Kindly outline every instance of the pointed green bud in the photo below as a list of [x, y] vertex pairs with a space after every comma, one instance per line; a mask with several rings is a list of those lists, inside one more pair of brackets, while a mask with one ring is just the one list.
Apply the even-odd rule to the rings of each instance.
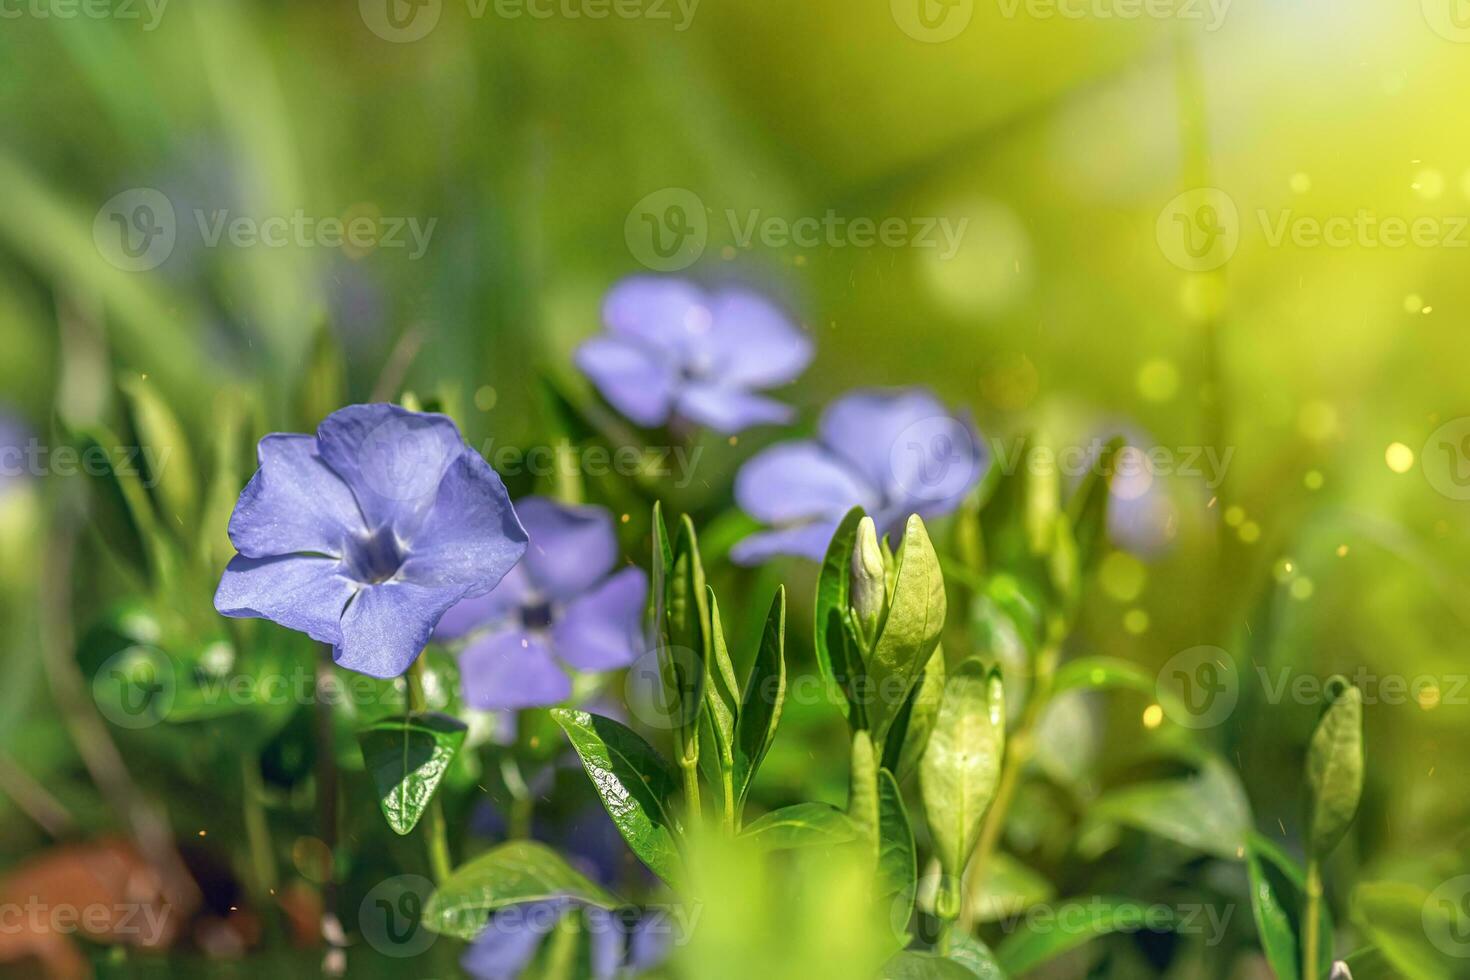
[[879, 544], [874, 523], [871, 517], [862, 517], [854, 543], [851, 568], [850, 602], [858, 624], [865, 638], [870, 642], [874, 639], [883, 611], [886, 599], [886, 570], [883, 552]]

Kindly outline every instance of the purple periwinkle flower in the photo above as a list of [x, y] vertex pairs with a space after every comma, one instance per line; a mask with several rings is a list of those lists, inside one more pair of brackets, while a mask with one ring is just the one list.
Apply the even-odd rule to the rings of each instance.
[[215, 599], [216, 610], [227, 616], [265, 618], [332, 645], [334, 660], [343, 667], [383, 679], [405, 673], [446, 611], [463, 599], [483, 595], [493, 589], [524, 553], [527, 540], [500, 477], [464, 440], [447, 416], [412, 412], [391, 404], [353, 405], [330, 414], [314, 435], [271, 434], [258, 443], [259, 469], [241, 493], [227, 532], [239, 552], [223, 574]]
[[794, 381], [812, 358], [812, 343], [780, 308], [764, 297], [745, 288], [731, 287], [710, 292], [682, 279], [637, 276], [618, 283], [606, 297], [602, 313], [608, 332], [584, 343], [576, 353], [576, 363], [615, 408], [640, 426], [657, 426], [679, 417], [728, 434], [759, 424], [785, 423], [793, 416], [790, 407], [754, 392]]
[[32, 474], [33, 465], [29, 462], [30, 446], [34, 441], [29, 428], [19, 418], [0, 407], [0, 496], [20, 487]]
[[630, 911], [613, 912], [583, 904], [565, 896], [509, 906], [497, 911], [461, 959], [463, 970], [477, 980], [515, 980], [525, 974], [541, 943], [564, 915], [581, 913], [582, 927], [589, 939], [588, 975], [595, 980], [634, 976], [658, 966], [666, 956], [679, 926], [669, 911], [655, 908], [638, 917]]
[[571, 695], [571, 679], [557, 661], [582, 672], [605, 671], [627, 666], [645, 651], [643, 623], [648, 583], [644, 570], [632, 566], [613, 573], [618, 553], [612, 515], [602, 507], [565, 505], [542, 497], [523, 498], [516, 508], [531, 541], [522, 561], [490, 592], [460, 603], [444, 616], [435, 635], [442, 640], [470, 637], [460, 656], [462, 688], [467, 703], [487, 711], [559, 704]]
[[952, 413], [926, 388], [852, 391], [828, 406], [820, 419], [817, 440], [778, 443], [753, 456], [741, 469], [734, 484], [737, 503], [749, 514], [772, 527], [742, 539], [731, 552], [734, 561], [753, 565], [782, 554], [820, 559], [845, 512], [861, 505], [875, 521], [879, 534], [898, 533], [909, 515], [938, 516], [954, 510], [980, 479], [990, 454], [969, 419]]

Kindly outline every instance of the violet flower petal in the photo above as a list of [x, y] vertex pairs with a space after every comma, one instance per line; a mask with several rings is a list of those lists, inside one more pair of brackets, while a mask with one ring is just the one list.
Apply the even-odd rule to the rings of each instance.
[[459, 599], [463, 588], [436, 588], [405, 581], [389, 581], [362, 587], [341, 618], [341, 640], [333, 651], [334, 660], [342, 667], [382, 679], [400, 676], [405, 672], [429, 640], [433, 628], [445, 611]]
[[464, 596], [476, 596], [489, 592], [522, 557], [528, 540], [499, 475], [476, 453], [466, 450], [445, 469], [431, 508], [408, 543], [408, 553], [399, 573], [403, 580], [435, 588], [458, 588]]
[[611, 516], [605, 508], [590, 506], [569, 506], [541, 497], [528, 497], [517, 502], [517, 512], [530, 538], [523, 564], [536, 591], [546, 598], [565, 599], [581, 594], [611, 571], [617, 559], [617, 543]]
[[488, 593], [463, 599], [444, 613], [435, 629], [434, 639], [444, 641], [460, 638], [482, 626], [504, 620], [515, 613], [531, 594], [531, 586], [523, 564], [518, 564], [509, 571], [495, 588]]
[[861, 505], [872, 510], [880, 502], [877, 493], [843, 460], [814, 442], [789, 442], [774, 445], [755, 455], [742, 466], [736, 477], [734, 495], [739, 506], [750, 515], [765, 523], [780, 524], [817, 517], [839, 518], [854, 506]]
[[228, 525], [229, 538], [241, 555], [258, 558], [306, 551], [340, 558], [344, 553], [343, 538], [350, 535], [363, 536], [367, 533], [357, 502], [348, 486], [317, 454], [317, 440], [310, 435], [274, 434], [265, 436], [258, 445], [259, 468], [240, 495]]
[[340, 573], [340, 563], [334, 558], [302, 555], [256, 558], [241, 555], [232, 558], [222, 576], [215, 598], [216, 609], [223, 615], [238, 618], [265, 618], [291, 629], [306, 633], [319, 642], [335, 644], [341, 642], [340, 621], [343, 610], [360, 586]]
[[733, 434], [756, 425], [788, 423], [794, 416], [794, 410], [783, 403], [721, 383], [691, 382], [683, 387], [677, 397], [677, 411], [682, 416], [724, 434]]
[[711, 328], [712, 316], [703, 290], [684, 279], [638, 276], [620, 281], [608, 293], [603, 302], [603, 321], [614, 336], [638, 341], [641, 345], [670, 356], [673, 360], [682, 361], [694, 356]]
[[581, 671], [605, 671], [627, 666], [647, 649], [643, 639], [642, 623], [648, 597], [648, 577], [641, 568], [630, 567], [617, 572], [592, 590], [570, 602], [553, 626], [552, 635], [555, 653], [563, 661]]
[[325, 418], [318, 429], [319, 454], [351, 489], [371, 531], [391, 527], [400, 539], [411, 540], [437, 499], [441, 481], [450, 464], [468, 451], [454, 423], [447, 416], [412, 412], [395, 405], [369, 404], [348, 406]]
[[590, 378], [606, 400], [625, 416], [640, 425], [647, 427], [659, 425], [667, 420], [673, 404], [676, 375], [675, 367], [635, 342], [605, 337], [597, 337], [584, 342], [575, 353], [575, 361], [580, 370]]
[[490, 633], [472, 642], [460, 655], [461, 681], [465, 699], [471, 706], [484, 710], [515, 709], [553, 705], [566, 700], [571, 694], [571, 679], [557, 665], [546, 645], [539, 637], [516, 628]]
[[817, 519], [792, 527], [754, 533], [739, 541], [731, 550], [731, 560], [742, 565], [755, 565], [784, 554], [821, 561], [841, 518]]
[[743, 289], [730, 289], [717, 294], [712, 303], [713, 324], [708, 341], [721, 383], [732, 386], [762, 388], [786, 384], [796, 379], [810, 363], [813, 355], [813, 343], [777, 305], [758, 293]]

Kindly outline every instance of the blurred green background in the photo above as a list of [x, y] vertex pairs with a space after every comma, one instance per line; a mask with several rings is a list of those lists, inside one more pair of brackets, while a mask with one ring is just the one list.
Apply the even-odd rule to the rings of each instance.
[[[599, 329], [599, 298], [618, 277], [645, 271], [647, 219], [694, 195], [709, 229], [686, 276], [751, 281], [784, 300], [817, 341], [816, 363], [785, 396], [808, 418], [853, 385], [924, 383], [968, 408], [996, 444], [1040, 428], [1063, 446], [1121, 426], [1145, 446], [1229, 452], [1223, 483], [1184, 474], [1159, 479], [1166, 545], [1106, 563], [1074, 652], [1122, 656], [1153, 670], [1183, 649], [1210, 643], [1298, 672], [1435, 677], [1440, 696], [1367, 706], [1368, 793], [1344, 862], [1347, 878], [1396, 878], [1430, 889], [1467, 868], [1470, 764], [1470, 634], [1470, 526], [1466, 487], [1470, 346], [1470, 132], [1462, 106], [1470, 72], [1470, 35], [1453, 17], [1458, 0], [1399, 3], [1251, 0], [1136, 10], [1120, 0], [1064, 4], [963, 0], [931, 31], [904, 0], [702, 0], [691, 11], [647, 0], [638, 18], [507, 15], [521, 7], [447, 0], [398, 7], [407, 28], [389, 26], [383, 4], [174, 2], [96, 17], [26, 0], [0, 10], [0, 401], [36, 433], [116, 417], [116, 378], [146, 375], [182, 416], [198, 455], [207, 459], [219, 392], [236, 387], [262, 392], [268, 428], [302, 429], [301, 380], [318, 330], [331, 329], [346, 350], [350, 401], [366, 401], [378, 387], [457, 392], [470, 441], [525, 446], [539, 438], [533, 367], [567, 373], [574, 345]], [[44, 502], [60, 477], [14, 484], [0, 500], [7, 658], [0, 740], [42, 780], [76, 769], [35, 663], [38, 554], [48, 547]], [[1300, 758], [1316, 709], [1264, 703], [1254, 678], [1229, 743], [1263, 830], [1300, 826]], [[828, 215], [964, 227], [958, 249], [741, 241], [750, 219]], [[377, 247], [209, 245], [198, 223], [236, 217], [380, 218]], [[175, 244], [154, 268], [129, 272], [107, 240], [111, 201], [143, 187], [162, 193], [175, 211]], [[722, 498], [732, 468], [777, 432], [756, 430], [732, 443], [712, 439], [692, 499]], [[771, 768], [840, 800], [842, 770], [817, 766], [795, 729]], [[1141, 729], [1142, 700], [1110, 709], [1092, 751], [1105, 757]], [[39, 838], [0, 798], [0, 865], [31, 851]], [[1212, 228], [1234, 249], [1191, 258], [1178, 234]], [[423, 253], [391, 243], [393, 226], [433, 227]], [[1358, 223], [1337, 243], [1312, 240], [1309, 225], [1337, 219]], [[1387, 218], [1425, 231], [1396, 247], [1380, 232]], [[111, 602], [119, 590], [88, 580], [78, 604]], [[805, 604], [811, 569], [784, 569]]]

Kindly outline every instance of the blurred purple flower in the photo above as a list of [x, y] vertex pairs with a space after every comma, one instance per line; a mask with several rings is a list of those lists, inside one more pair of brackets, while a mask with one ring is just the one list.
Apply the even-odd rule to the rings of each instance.
[[598, 980], [635, 976], [658, 965], [666, 956], [675, 925], [662, 909], [634, 918], [629, 909], [615, 912], [584, 905], [569, 898], [563, 897], [506, 907], [493, 915], [486, 927], [460, 960], [464, 970], [478, 980], [513, 980], [522, 976], [543, 941], [563, 915], [581, 910], [584, 931], [590, 939], [589, 976]]
[[333, 659], [343, 667], [383, 679], [404, 673], [427, 642], [440, 617], [463, 598], [483, 595], [495, 587], [526, 550], [526, 537], [498, 474], [464, 442], [455, 424], [446, 416], [411, 412], [388, 404], [353, 405], [330, 414], [314, 435], [271, 434], [258, 443], [259, 469], [241, 494], [229, 524], [229, 537], [239, 552], [224, 572], [214, 601], [225, 616], [265, 618], [334, 646]]
[[0, 407], [0, 497], [18, 488], [33, 475], [27, 456], [27, 450], [33, 438], [31, 430], [20, 418]]
[[710, 293], [682, 279], [641, 276], [623, 280], [607, 294], [602, 312], [608, 332], [581, 345], [575, 362], [614, 407], [640, 426], [657, 426], [677, 416], [728, 434], [759, 424], [787, 423], [793, 415], [788, 406], [753, 392], [789, 383], [801, 374], [812, 358], [812, 344], [784, 312], [765, 297], [741, 287], [726, 288]]
[[1177, 529], [1178, 512], [1163, 482], [1164, 475], [1158, 472], [1148, 456], [1148, 448], [1154, 441], [1140, 432], [1129, 432], [1126, 436], [1127, 442], [1115, 459], [1107, 516], [1108, 536], [1115, 546], [1143, 558], [1157, 557], [1170, 547]]
[[557, 660], [579, 671], [606, 671], [630, 665], [645, 648], [642, 625], [647, 595], [647, 577], [641, 568], [631, 567], [612, 573], [618, 557], [612, 515], [601, 507], [563, 505], [542, 497], [524, 498], [516, 508], [531, 541], [523, 559], [492, 591], [452, 607], [440, 622], [435, 637], [447, 641], [475, 633], [460, 655], [462, 685], [466, 702], [477, 708], [490, 710], [552, 705], [568, 699], [572, 681]]
[[820, 560], [843, 515], [854, 506], [862, 506], [874, 519], [880, 534], [899, 532], [908, 515], [935, 516], [951, 512], [977, 483], [989, 461], [989, 452], [968, 418], [953, 414], [926, 388], [852, 391], [827, 407], [819, 423], [818, 440], [778, 443], [752, 457], [737, 474], [734, 497], [745, 512], [774, 528], [747, 536], [731, 550], [734, 561], [754, 565], [776, 555], [796, 555]]

